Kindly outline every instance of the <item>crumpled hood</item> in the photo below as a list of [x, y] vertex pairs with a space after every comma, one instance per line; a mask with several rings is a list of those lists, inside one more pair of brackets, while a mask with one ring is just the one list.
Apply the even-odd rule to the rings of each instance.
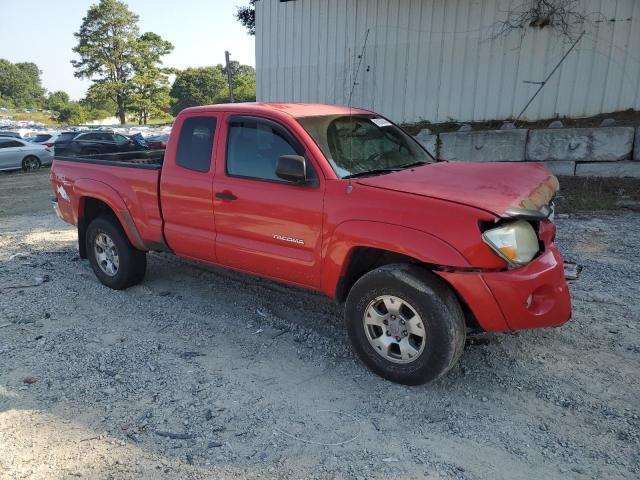
[[543, 164], [536, 163], [496, 162], [439, 162], [423, 166], [382, 175], [362, 178], [357, 182], [368, 186], [426, 196], [468, 205], [488, 211], [499, 216], [503, 215], [508, 208], [537, 209], [548, 204], [559, 187], [557, 178], [546, 169]]

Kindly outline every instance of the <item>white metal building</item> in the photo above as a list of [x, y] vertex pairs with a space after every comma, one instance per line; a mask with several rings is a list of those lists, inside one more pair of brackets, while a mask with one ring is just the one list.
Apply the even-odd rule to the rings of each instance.
[[[256, 4], [256, 41], [257, 97], [259, 101], [317, 102], [347, 104], [353, 82], [352, 105], [375, 110], [397, 121], [406, 122], [424, 119], [433, 122], [503, 119], [516, 117], [539, 86], [533, 82], [540, 82], [550, 73], [571, 45], [548, 28], [528, 28], [523, 40], [519, 32], [493, 39], [497, 21], [504, 18], [508, 9], [524, 2], [516, 0], [259, 0]], [[632, 108], [640, 111], [640, 0], [583, 0], [582, 5], [586, 13], [594, 13], [597, 20], [585, 26], [586, 33], [522, 117], [530, 120], [560, 116], [580, 117]]]

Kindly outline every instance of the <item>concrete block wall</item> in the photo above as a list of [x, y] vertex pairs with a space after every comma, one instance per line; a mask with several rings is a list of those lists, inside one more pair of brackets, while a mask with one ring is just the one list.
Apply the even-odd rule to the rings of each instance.
[[432, 134], [430, 130], [426, 129], [422, 129], [414, 138], [420, 143], [431, 153], [435, 155], [438, 150], [438, 135]]
[[467, 128], [457, 132], [449, 132], [436, 135], [425, 129], [415, 136], [428, 150], [444, 160], [459, 161], [520, 161], [543, 162], [554, 174], [564, 176], [640, 177], [640, 128], [609, 126], [596, 128], [554, 128], [534, 130], [520, 129], [513, 129], [486, 131], [471, 131]]
[[526, 161], [613, 161], [630, 160], [633, 149], [635, 131], [633, 127], [605, 127], [601, 128], [569, 128], [533, 130], [529, 131], [526, 153]]
[[524, 161], [527, 138], [527, 129], [514, 129], [510, 130], [480, 131], [440, 133], [440, 158], [448, 160], [496, 161]]

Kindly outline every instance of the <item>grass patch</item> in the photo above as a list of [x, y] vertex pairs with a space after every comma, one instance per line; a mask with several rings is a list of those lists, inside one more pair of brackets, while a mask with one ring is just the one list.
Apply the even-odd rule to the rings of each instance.
[[59, 127], [63, 125], [56, 121], [52, 116], [54, 114], [50, 114], [42, 112], [13, 112], [9, 113], [5, 113], [0, 115], [0, 117], [5, 118], [11, 117], [13, 121], [30, 121], [42, 123], [48, 126], [55, 127]]
[[640, 211], [640, 179], [630, 178], [569, 177], [559, 177], [560, 185], [560, 191], [556, 199], [557, 213], [570, 213], [591, 211], [618, 210], [628, 209]]

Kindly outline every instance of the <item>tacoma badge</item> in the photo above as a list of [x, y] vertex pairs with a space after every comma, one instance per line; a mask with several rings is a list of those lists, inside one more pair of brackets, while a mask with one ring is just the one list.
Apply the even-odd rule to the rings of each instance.
[[305, 244], [304, 240], [290, 237], [284, 236], [277, 234], [273, 234], [273, 238], [279, 240], [285, 241], [298, 244], [300, 245], [304, 245]]

